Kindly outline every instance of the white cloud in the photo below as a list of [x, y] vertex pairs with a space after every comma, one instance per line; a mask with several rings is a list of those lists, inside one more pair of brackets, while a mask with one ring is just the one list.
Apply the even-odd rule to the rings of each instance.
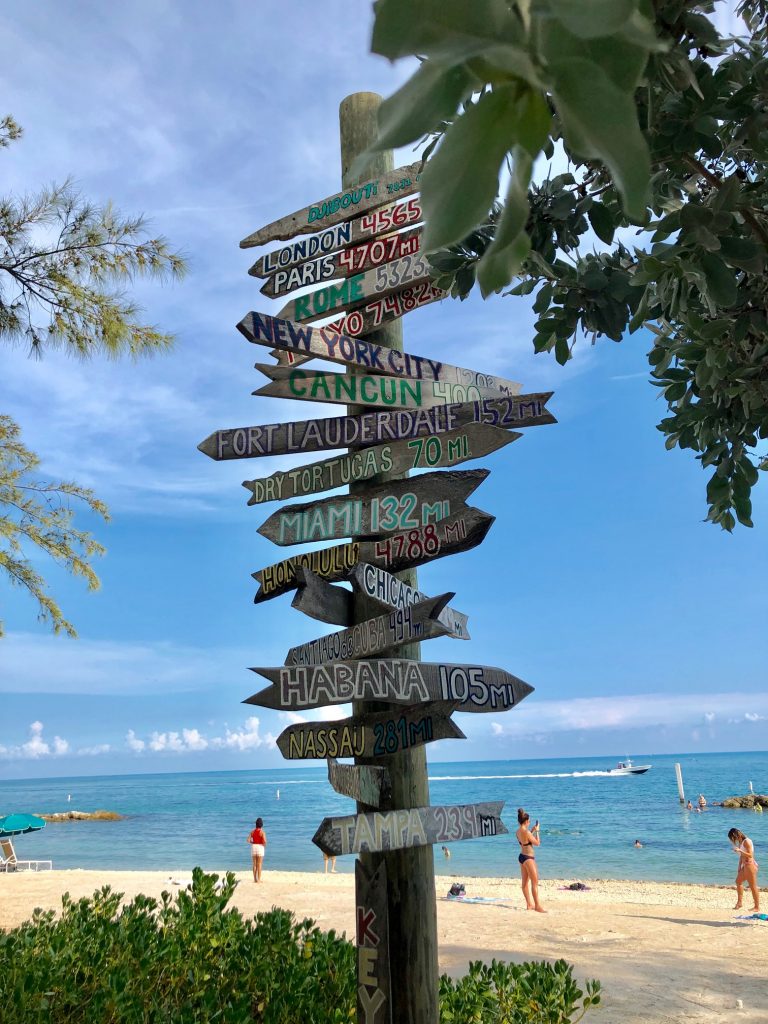
[[745, 694], [737, 693], [668, 695], [670, 694], [647, 694], [578, 698], [562, 700], [538, 700], [529, 698], [501, 723], [491, 722], [492, 735], [503, 737], [518, 737], [570, 731], [594, 731], [616, 729], [662, 728], [680, 726], [694, 727], [701, 723], [702, 715], [709, 724], [720, 715], [731, 723], [764, 721], [768, 715], [768, 694]]
[[139, 753], [143, 752], [146, 746], [145, 741], [137, 737], [133, 729], [129, 729], [126, 736], [126, 745], [128, 749], [135, 753]]
[[87, 747], [78, 748], [76, 752], [78, 756], [98, 756], [110, 752], [112, 748], [108, 742]]
[[0, 743], [0, 756], [8, 760], [37, 760], [43, 758], [61, 756], [69, 752], [69, 742], [56, 734], [50, 743], [43, 738], [44, 724], [37, 719], [29, 725], [29, 739], [21, 744], [7, 746]]
[[260, 732], [260, 721], [257, 716], [248, 717], [241, 728], [233, 729], [226, 727], [223, 735], [206, 736], [196, 728], [183, 728], [179, 731], [153, 731], [147, 740], [138, 737], [133, 729], [129, 729], [125, 741], [127, 749], [137, 754], [141, 754], [150, 751], [157, 753], [183, 753], [222, 750], [245, 751], [264, 746], [275, 748], [275, 738], [270, 732], [263, 736]]

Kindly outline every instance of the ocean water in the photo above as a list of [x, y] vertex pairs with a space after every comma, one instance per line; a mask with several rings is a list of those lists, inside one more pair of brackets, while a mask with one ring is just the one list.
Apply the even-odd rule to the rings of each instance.
[[[727, 830], [736, 825], [754, 839], [758, 862], [768, 855], [768, 815], [713, 807], [700, 814], [680, 808], [673, 763], [681, 762], [687, 798], [703, 792], [709, 801], [747, 792], [750, 780], [756, 792], [768, 792], [768, 752], [634, 757], [635, 763], [652, 763], [652, 770], [643, 776], [614, 777], [606, 773], [617, 761], [607, 757], [430, 764], [429, 770], [432, 805], [506, 800], [502, 815], [511, 835], [452, 843], [450, 861], [435, 847], [437, 873], [462, 876], [517, 876], [516, 809], [523, 805], [542, 826], [542, 847], [536, 852], [542, 877], [641, 879], [731, 884], [737, 860], [729, 849]], [[268, 845], [265, 869], [322, 871], [322, 855], [310, 840], [324, 816], [354, 813], [354, 803], [332, 791], [323, 765], [266, 770], [0, 781], [0, 814], [15, 812], [47, 813], [68, 809], [109, 809], [126, 815], [125, 821], [49, 823], [41, 832], [16, 838], [18, 857], [53, 859], [55, 868], [149, 869], [187, 873], [195, 865], [214, 870], [247, 870], [251, 864], [246, 838], [257, 815], [264, 819]], [[354, 857], [339, 857], [337, 870], [353, 872]], [[645, 844], [641, 850], [632, 845], [636, 837]]]

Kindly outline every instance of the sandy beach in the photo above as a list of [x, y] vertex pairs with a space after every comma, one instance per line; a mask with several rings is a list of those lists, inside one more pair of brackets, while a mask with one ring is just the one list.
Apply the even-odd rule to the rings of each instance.
[[[468, 896], [495, 898], [503, 903], [464, 905], [438, 898], [438, 925], [441, 970], [460, 976], [471, 959], [515, 961], [564, 958], [573, 964], [578, 978], [598, 978], [603, 985], [603, 1005], [587, 1018], [599, 1024], [707, 1024], [729, 1021], [757, 1024], [765, 1021], [768, 1002], [768, 922], [736, 922], [737, 913], [746, 913], [752, 902], [745, 898], [745, 911], [733, 912], [734, 891], [725, 887], [630, 881], [587, 881], [590, 892], [560, 891], [563, 881], [545, 880], [540, 891], [547, 915], [526, 912], [516, 879], [464, 878]], [[246, 916], [276, 905], [293, 910], [299, 918], [312, 917], [320, 927], [354, 935], [354, 878], [346, 863], [337, 874], [265, 871], [263, 882], [256, 886], [249, 873], [239, 873], [234, 902]], [[188, 879], [189, 873], [65, 870], [34, 873], [0, 874], [0, 928], [10, 928], [28, 918], [35, 907], [59, 909], [62, 892], [80, 898], [107, 884], [131, 897], [139, 893], [157, 896], [164, 889], [175, 890], [170, 878]], [[437, 878], [437, 896], [444, 896], [455, 876]]]

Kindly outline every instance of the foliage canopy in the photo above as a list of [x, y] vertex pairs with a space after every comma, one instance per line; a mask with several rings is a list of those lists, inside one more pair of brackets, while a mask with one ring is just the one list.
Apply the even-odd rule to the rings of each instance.
[[[143, 217], [123, 218], [110, 204], [99, 208], [83, 200], [69, 181], [31, 196], [0, 198], [0, 342], [28, 345], [31, 354], [41, 355], [46, 348], [60, 347], [69, 354], [86, 359], [98, 353], [112, 357], [127, 354], [135, 357], [169, 349], [174, 337], [140, 321], [141, 309], [119, 290], [142, 276], [164, 279], [182, 277], [186, 265], [183, 256], [171, 251], [165, 238], [147, 238]], [[29, 477], [39, 464], [39, 458], [21, 443], [19, 426], [9, 417], [0, 414], [0, 569], [12, 583], [27, 589], [37, 601], [41, 620], [49, 622], [56, 632], [76, 633], [48, 592], [44, 578], [34, 569], [27, 553], [33, 545], [65, 566], [72, 574], [84, 577], [92, 590], [100, 585], [89, 561], [105, 550], [87, 533], [74, 528], [71, 499], [78, 499], [107, 519], [107, 508], [87, 489], [70, 482], [58, 483], [40, 482]], [[23, 132], [11, 116], [0, 119], [0, 149], [18, 139]]]
[[[462, 299], [477, 284], [485, 297], [516, 283], [506, 294], [535, 294], [535, 351], [552, 351], [561, 365], [570, 360], [578, 335], [616, 340], [645, 327], [655, 335], [649, 359], [653, 384], [662, 390], [669, 412], [659, 425], [667, 447], [689, 448], [712, 473], [707, 486], [708, 519], [731, 531], [737, 522], [752, 526], [751, 489], [768, 463], [759, 442], [768, 437], [768, 280], [765, 267], [768, 238], [768, 75], [766, 3], [745, 0], [738, 7], [745, 31], [734, 38], [720, 35], [714, 20], [720, 0], [389, 0], [377, 0], [372, 49], [388, 58], [419, 55], [419, 70], [381, 107], [379, 148], [404, 145], [424, 136], [430, 158], [422, 178], [426, 244], [440, 284]], [[507, 190], [502, 204], [495, 204], [501, 176]], [[551, 163], [561, 164], [563, 173], [551, 174]]]

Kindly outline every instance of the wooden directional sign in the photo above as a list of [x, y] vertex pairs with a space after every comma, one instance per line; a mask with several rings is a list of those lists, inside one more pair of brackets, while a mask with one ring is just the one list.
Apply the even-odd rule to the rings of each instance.
[[[368, 599], [389, 607], [404, 608], [427, 599], [426, 595], [415, 589], [382, 568], [364, 563], [360, 563], [354, 568], [349, 578], [354, 590], [365, 595]], [[468, 616], [447, 606], [440, 615], [441, 621], [450, 628], [450, 636], [460, 639], [469, 639], [468, 624]], [[324, 583], [327, 588], [333, 585]]]
[[337, 582], [348, 578], [351, 571], [358, 562], [367, 562], [394, 572], [416, 567], [432, 560], [471, 549], [481, 543], [496, 518], [472, 507], [467, 507], [466, 511], [420, 529], [395, 534], [373, 541], [356, 541], [294, 556], [252, 573], [261, 586], [253, 601], [258, 603], [297, 588], [296, 572], [297, 568], [307, 568], [329, 582]]
[[279, 274], [298, 264], [331, 255], [337, 251], [383, 234], [400, 230], [423, 220], [423, 214], [419, 197], [413, 197], [402, 203], [394, 203], [369, 212], [356, 219], [348, 221], [301, 239], [261, 257], [248, 271], [249, 275], [264, 278], [274, 274], [277, 279]]
[[240, 248], [253, 247], [277, 240], [288, 240], [298, 235], [321, 230], [352, 218], [364, 211], [375, 209], [393, 201], [396, 197], [403, 197], [418, 191], [421, 163], [417, 162], [386, 173], [331, 196], [257, 230], [240, 242]]
[[384, 851], [507, 834], [508, 830], [500, 818], [505, 801], [495, 801], [476, 804], [432, 806], [389, 811], [378, 811], [341, 817], [328, 817], [323, 820], [312, 840], [321, 850], [331, 856], [353, 853]]
[[255, 668], [251, 670], [271, 681], [272, 685], [246, 699], [244, 703], [272, 709], [302, 711], [362, 700], [374, 700], [411, 706], [432, 701], [453, 701], [458, 711], [476, 713], [499, 713], [515, 707], [534, 690], [529, 684], [500, 668], [468, 664], [432, 663], [400, 659], [378, 659], [374, 660], [340, 661], [313, 667], [284, 666], [271, 668]]
[[350, 277], [355, 274], [362, 274], [376, 267], [407, 257], [413, 258], [420, 250], [422, 233], [420, 228], [368, 241], [334, 254], [322, 256], [317, 259], [286, 270], [277, 270], [260, 289], [263, 294], [271, 298], [281, 297], [299, 288], [319, 284], [333, 279]]
[[386, 864], [383, 860], [371, 875], [358, 858], [355, 863], [355, 884], [357, 967], [357, 1011], [356, 1020], [361, 1024], [392, 1024], [392, 1007], [389, 956], [389, 938]]
[[[352, 591], [326, 582], [307, 569], [297, 569], [297, 576], [301, 580], [292, 603], [292, 607], [317, 620], [341, 626], [354, 625], [354, 601]], [[388, 573], [373, 566], [366, 565], [355, 567], [351, 579], [363, 568], [399, 584], [398, 601], [383, 600], [377, 592], [373, 593], [358, 587], [382, 612], [395, 607], [405, 607], [428, 599], [427, 595], [415, 590]], [[449, 630], [447, 635], [459, 639], [469, 639], [468, 616], [450, 607], [445, 607], [440, 614], [439, 619]], [[386, 587], [387, 594], [392, 592], [394, 588]], [[402, 600], [407, 592], [409, 600]]]
[[378, 808], [383, 798], [389, 795], [391, 788], [391, 780], [387, 770], [384, 766], [340, 764], [333, 758], [328, 758], [328, 778], [333, 789], [338, 793], [374, 808]]
[[280, 310], [279, 317], [297, 323], [325, 318], [345, 310], [350, 310], [392, 293], [405, 286], [413, 287], [431, 279], [432, 271], [426, 258], [417, 252], [376, 267], [364, 273], [357, 274], [322, 287], [291, 300]]
[[335, 489], [355, 481], [361, 481], [385, 472], [398, 476], [411, 470], [452, 467], [468, 460], [481, 458], [520, 438], [522, 434], [482, 424], [472, 424], [443, 434], [375, 446], [293, 469], [275, 473], [268, 477], [243, 481], [243, 487], [251, 491], [248, 506], [300, 497]]
[[[357, 338], [369, 334], [384, 325], [402, 317], [407, 313], [447, 297], [449, 293], [437, 287], [430, 281], [414, 287], [406, 287], [358, 308], [333, 321], [323, 325], [323, 330], [333, 333]], [[283, 351], [276, 356], [278, 363], [285, 365], [298, 365], [308, 361], [315, 356], [291, 351]]]
[[358, 415], [316, 419], [304, 421], [232, 428], [216, 431], [198, 445], [200, 450], [216, 461], [322, 451], [345, 447], [372, 446], [388, 441], [411, 439], [431, 434], [443, 434], [476, 422], [511, 429], [553, 423], [557, 420], [545, 407], [553, 392], [544, 392], [497, 399], [485, 399], [479, 402], [444, 405], [424, 410], [379, 410]]
[[[448, 630], [439, 620], [440, 612], [454, 595], [447, 593], [404, 609], [397, 609], [342, 630], [290, 648], [285, 660], [285, 665], [320, 665], [336, 660], [364, 658], [384, 652], [402, 644], [446, 635]], [[349, 756], [343, 754], [337, 755], [331, 752], [331, 756]]]
[[428, 381], [434, 381], [493, 388], [507, 397], [518, 394], [520, 387], [519, 383], [424, 357], [403, 352], [360, 339], [334, 333], [326, 327], [314, 328], [251, 311], [237, 326], [241, 333], [253, 343], [306, 353], [370, 373]]
[[[437, 405], [459, 403], [504, 397], [498, 388], [386, 376], [369, 373], [345, 374], [292, 367], [281, 367], [256, 363], [255, 368], [271, 378], [271, 382], [254, 391], [255, 396], [285, 398], [295, 400], [336, 404], [354, 404], [371, 407], [408, 408], [414, 409], [431, 408]], [[520, 387], [518, 383], [515, 394], [519, 393]]]
[[291, 725], [277, 737], [277, 746], [285, 759], [324, 759], [328, 757], [359, 757], [368, 758], [389, 756], [434, 741], [451, 738], [462, 739], [467, 737], [450, 718], [454, 706], [449, 703], [432, 703], [427, 707], [423, 706], [348, 718], [332, 722], [304, 722]]
[[344, 495], [283, 507], [271, 515], [257, 530], [261, 535], [281, 546], [348, 537], [373, 537], [420, 528], [439, 521], [466, 508], [466, 500], [491, 473], [487, 468], [461, 471], [444, 470], [424, 474], [411, 479], [392, 481], [373, 486], [364, 494]]

